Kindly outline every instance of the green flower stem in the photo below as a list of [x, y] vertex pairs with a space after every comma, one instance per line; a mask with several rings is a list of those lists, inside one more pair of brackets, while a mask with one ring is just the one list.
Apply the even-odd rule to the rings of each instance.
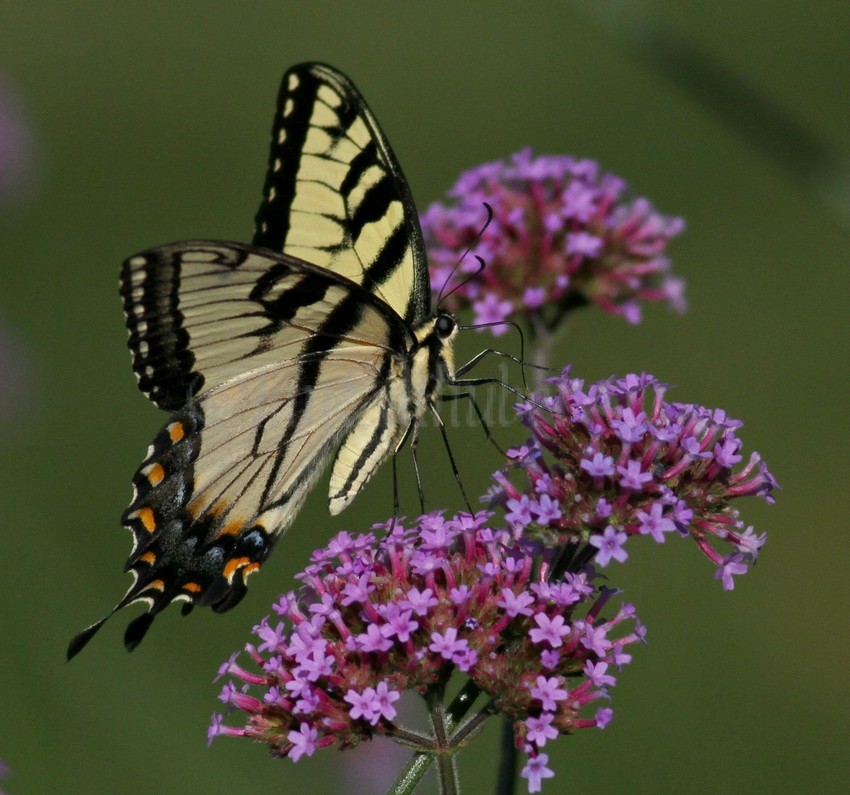
[[391, 732], [392, 739], [399, 744], [416, 751], [421, 751], [427, 755], [432, 751], [436, 750], [436, 745], [433, 739], [424, 735], [394, 725]]
[[500, 755], [496, 791], [496, 795], [514, 795], [517, 775], [518, 752], [515, 747], [513, 722], [505, 716], [502, 722], [500, 737]]
[[550, 355], [555, 341], [555, 335], [553, 329], [547, 327], [541, 319], [534, 317], [528, 327], [531, 340], [529, 361], [534, 365], [533, 374], [534, 388], [538, 389], [543, 386], [544, 379], [549, 375], [547, 371], [551, 357]]
[[485, 722], [487, 720], [495, 714], [495, 700], [491, 700], [475, 715], [467, 721], [459, 726], [456, 732], [452, 735], [451, 744], [453, 748], [458, 749], [467, 743], [482, 729]]
[[[387, 795], [411, 795], [430, 765], [435, 760], [433, 754], [423, 751], [415, 753], [394, 784], [388, 791]], [[445, 722], [447, 731], [451, 731], [452, 727], [457, 725], [469, 711], [480, 694], [480, 689], [469, 679], [446, 710]]]
[[433, 762], [433, 755], [423, 752], [419, 752], [414, 755], [397, 780], [388, 791], [387, 795], [411, 795], [422, 778], [428, 767]]
[[452, 747], [450, 741], [448, 718], [443, 700], [443, 688], [428, 693], [429, 713], [434, 731], [437, 749], [436, 755], [438, 770], [439, 791], [441, 795], [459, 795], [459, 783], [456, 764]]

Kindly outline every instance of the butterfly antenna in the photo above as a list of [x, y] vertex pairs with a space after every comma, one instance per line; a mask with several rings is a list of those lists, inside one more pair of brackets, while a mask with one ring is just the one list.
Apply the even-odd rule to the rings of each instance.
[[444, 299], [445, 300], [479, 274], [485, 267], [484, 259], [474, 254], [479, 263], [479, 268], [472, 274], [457, 285], [444, 295], [444, 291], [467, 256], [475, 246], [477, 246], [483, 234], [493, 220], [494, 216], [493, 209], [489, 203], [482, 202], [487, 212], [487, 218], [482, 227], [473, 240], [463, 253], [444, 282], [438, 295], [437, 304], [438, 308]]
[[486, 268], [486, 264], [483, 258], [478, 255], [473, 255], [478, 262], [478, 266], [475, 271], [467, 275], [467, 277], [460, 282], [447, 293], [443, 298], [446, 299], [474, 279]]

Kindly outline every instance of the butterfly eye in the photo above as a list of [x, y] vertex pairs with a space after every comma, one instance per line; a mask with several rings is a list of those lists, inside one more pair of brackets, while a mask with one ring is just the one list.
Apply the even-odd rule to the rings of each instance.
[[436, 320], [436, 329], [441, 338], [445, 338], [451, 335], [455, 328], [456, 324], [454, 318], [446, 314], [440, 314]]

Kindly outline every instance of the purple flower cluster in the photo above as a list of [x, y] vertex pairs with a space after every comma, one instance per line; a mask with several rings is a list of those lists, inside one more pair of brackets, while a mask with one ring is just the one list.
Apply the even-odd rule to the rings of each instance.
[[[756, 453], [740, 468], [742, 443], [735, 434], [741, 423], [720, 410], [710, 410], [698, 405], [666, 402], [667, 387], [648, 374], [630, 375], [585, 386], [583, 380], [570, 378], [569, 367], [559, 376], [548, 380], [557, 393], [518, 405], [516, 410], [534, 435], [523, 447], [509, 451], [511, 461], [505, 470], [496, 474], [497, 483], [486, 499], [505, 508], [505, 517], [516, 533], [540, 537], [549, 545], [586, 541], [598, 550], [594, 559], [599, 566], [626, 559], [625, 541], [632, 535], [648, 535], [661, 544], [669, 533], [692, 537], [706, 556], [718, 567], [716, 575], [727, 591], [733, 589], [733, 576], [746, 572], [766, 538], [744, 527], [730, 501], [738, 497], [758, 494], [771, 504], [776, 481]], [[519, 487], [508, 476], [519, 468], [527, 478]]]
[[[684, 310], [683, 281], [670, 275], [670, 264], [663, 252], [669, 240], [684, 229], [683, 219], [660, 215], [646, 198], [626, 199], [626, 183], [614, 175], [602, 172], [596, 162], [564, 156], [533, 156], [529, 147], [513, 155], [509, 162], [491, 162], [463, 173], [448, 195], [455, 203], [449, 206], [435, 202], [420, 218], [431, 264], [431, 283], [435, 290], [456, 288], [448, 301], [450, 308], [473, 307], [478, 324], [500, 321], [519, 311], [549, 330], [555, 327], [566, 309], [589, 301], [636, 324], [642, 315], [638, 301], [665, 300], [673, 309]], [[476, 260], [464, 260], [457, 275], [452, 271], [465, 250], [472, 245], [487, 264], [481, 275], [459, 287], [459, 279], [479, 268]], [[484, 220], [483, 202], [493, 207], [494, 219], [476, 244]]]
[[243, 727], [226, 726], [216, 714], [208, 735], [244, 736], [268, 744], [274, 754], [296, 760], [326, 746], [349, 747], [380, 733], [411, 744], [411, 733], [396, 726], [396, 701], [408, 690], [424, 695], [446, 681], [453, 670], [458, 669], [490, 697], [485, 714], [500, 712], [514, 721], [517, 747], [530, 754], [524, 774], [532, 791], [538, 791], [541, 779], [551, 774], [540, 750], [553, 738], [586, 727], [604, 727], [613, 716], [609, 707], [587, 712], [615, 682], [614, 671], [632, 659], [625, 648], [644, 637], [631, 605], [625, 604], [606, 619], [600, 613], [616, 592], [592, 584], [597, 575], [592, 566], [551, 581], [526, 543], [516, 543], [510, 532], [489, 527], [489, 513], [455, 515], [451, 520], [434, 513], [423, 516], [408, 530], [397, 522], [383, 526], [387, 536], [338, 534], [325, 548], [313, 553], [311, 564], [299, 577], [303, 587], [282, 597], [274, 607], [276, 618], [264, 620], [253, 629], [258, 641], [245, 647], [257, 670], [246, 670], [232, 657], [218, 672], [231, 678], [221, 691], [221, 700], [248, 715]]

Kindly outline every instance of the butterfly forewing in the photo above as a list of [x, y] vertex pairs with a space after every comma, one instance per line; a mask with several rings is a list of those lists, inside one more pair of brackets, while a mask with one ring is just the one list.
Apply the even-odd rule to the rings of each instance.
[[430, 299], [426, 260], [416, 212], [408, 187], [394, 155], [370, 109], [348, 79], [332, 68], [319, 64], [301, 64], [285, 73], [279, 97], [263, 201], [256, 218], [254, 244], [285, 252], [339, 273], [373, 291], [410, 324], [417, 324], [429, 315]]
[[[122, 287], [134, 369], [142, 391], [161, 408], [172, 410], [183, 406], [190, 398], [244, 373], [297, 357], [308, 339], [346, 298], [348, 306], [371, 317], [377, 312], [374, 305], [358, 310], [359, 297], [350, 298], [353, 286], [338, 279], [333, 273], [285, 258], [275, 260], [248, 247], [199, 241], [164, 246], [127, 259], [122, 270]], [[352, 341], [393, 350], [403, 349], [403, 324], [393, 321], [393, 313], [383, 310], [379, 321], [366, 322], [366, 333], [355, 323], [324, 332], [337, 338], [347, 333]]]

